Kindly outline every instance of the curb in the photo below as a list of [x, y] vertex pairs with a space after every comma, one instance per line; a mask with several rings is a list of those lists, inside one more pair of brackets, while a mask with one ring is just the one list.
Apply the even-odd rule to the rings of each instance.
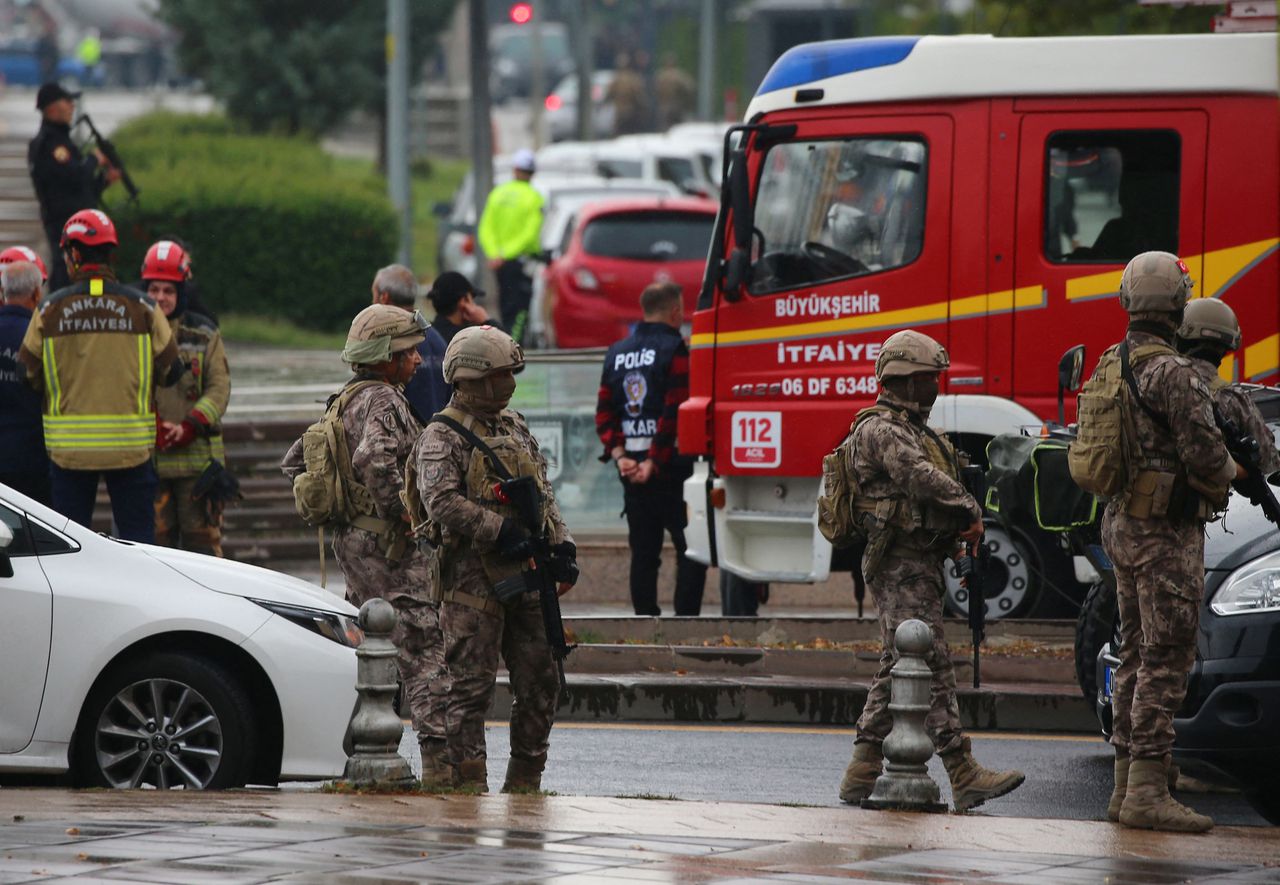
[[[574, 674], [568, 678], [568, 688], [560, 693], [556, 718], [561, 721], [608, 721], [740, 723], [853, 726], [866, 700], [868, 685], [843, 679], [802, 679], [772, 676], [744, 676], [731, 679], [706, 676], [688, 677], [660, 674], [625, 674], [598, 676]], [[977, 689], [959, 687], [957, 698], [963, 724], [967, 729], [1098, 733], [1097, 719], [1074, 686], [1005, 683]], [[510, 715], [511, 699], [508, 677], [500, 674], [496, 694], [488, 715], [501, 719]]]

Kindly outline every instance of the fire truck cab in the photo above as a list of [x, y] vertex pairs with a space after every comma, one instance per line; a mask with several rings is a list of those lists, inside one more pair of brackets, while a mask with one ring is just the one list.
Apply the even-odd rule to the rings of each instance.
[[[953, 360], [931, 420], [981, 464], [989, 438], [1057, 415], [1058, 356], [1074, 344], [1086, 344], [1089, 365], [1124, 333], [1126, 319], [1116, 297], [1121, 271], [1131, 256], [1153, 248], [1175, 252], [1190, 266], [1198, 297], [1222, 298], [1234, 308], [1244, 329], [1244, 346], [1223, 370], [1233, 379], [1271, 381], [1280, 363], [1280, 142], [1276, 35], [1272, 34], [1015, 39], [984, 36], [866, 38], [810, 44], [791, 49], [774, 64], [728, 143], [722, 206], [691, 332], [691, 395], [679, 413], [679, 449], [702, 458], [685, 488], [690, 555], [754, 581], [812, 582], [857, 564], [838, 561], [815, 527], [822, 457], [843, 439], [855, 414], [876, 398], [875, 361], [881, 342], [896, 329], [917, 328], [945, 343]], [[1018, 607], [1003, 600], [994, 617]]]

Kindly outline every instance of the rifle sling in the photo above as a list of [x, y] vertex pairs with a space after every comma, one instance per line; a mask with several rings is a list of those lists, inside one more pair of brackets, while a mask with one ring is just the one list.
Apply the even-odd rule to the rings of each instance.
[[1122, 341], [1118, 348], [1121, 365], [1121, 373], [1135, 400], [1142, 410], [1160, 427], [1167, 432], [1171, 432], [1168, 421], [1145, 402], [1140, 393], [1131, 367], [1127, 342]]

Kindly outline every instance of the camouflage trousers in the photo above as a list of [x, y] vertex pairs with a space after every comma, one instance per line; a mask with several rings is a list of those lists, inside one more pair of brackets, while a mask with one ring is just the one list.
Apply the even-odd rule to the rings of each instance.
[[942, 628], [944, 581], [942, 564], [934, 554], [923, 554], [892, 547], [884, 557], [874, 578], [867, 580], [867, 586], [877, 607], [882, 646], [879, 667], [873, 678], [865, 705], [857, 724], [858, 740], [881, 744], [892, 728], [892, 715], [888, 708], [890, 697], [890, 671], [898, 659], [893, 643], [895, 631], [903, 621], [914, 618], [924, 621], [930, 628], [934, 640], [925, 660], [932, 670], [931, 707], [925, 725], [937, 751], [941, 753], [960, 747], [963, 734], [956, 697], [955, 673]]
[[1204, 585], [1204, 528], [1197, 522], [1178, 526], [1161, 519], [1141, 519], [1107, 508], [1102, 535], [1104, 548], [1114, 565], [1121, 639], [1113, 690], [1113, 745], [1128, 749], [1133, 758], [1159, 758], [1171, 751], [1174, 739], [1173, 719], [1184, 698], [1189, 674], [1195, 658], [1200, 606]]
[[203, 501], [195, 500], [192, 495], [198, 476], [161, 478], [158, 483], [155, 502], [155, 544], [221, 557], [221, 534], [222, 512], [210, 515]]
[[444, 648], [438, 604], [426, 601], [428, 574], [426, 562], [412, 545], [399, 563], [390, 563], [378, 548], [376, 535], [357, 529], [343, 529], [335, 533], [333, 548], [346, 580], [346, 599], [356, 607], [373, 598], [383, 598], [396, 609], [398, 617], [391, 639], [398, 651], [397, 662], [402, 689], [401, 715], [408, 714], [420, 742], [445, 738], [445, 701], [450, 689], [448, 673], [444, 665]]
[[445, 663], [452, 681], [446, 712], [449, 749], [454, 763], [486, 758], [484, 718], [494, 696], [500, 654], [508, 670], [513, 698], [510, 726], [511, 756], [526, 759], [545, 758], [559, 694], [559, 679], [546, 637], [537, 596], [525, 593], [520, 602], [504, 607], [502, 614], [491, 614], [449, 600], [441, 604], [441, 622], [445, 644]]

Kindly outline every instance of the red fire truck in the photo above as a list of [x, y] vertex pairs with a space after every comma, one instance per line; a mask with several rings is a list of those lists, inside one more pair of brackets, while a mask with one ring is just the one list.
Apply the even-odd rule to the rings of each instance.
[[[867, 38], [801, 45], [779, 58], [727, 142], [725, 187], [705, 279], [693, 321], [691, 395], [679, 414], [679, 449], [702, 458], [686, 489], [691, 555], [751, 581], [813, 582], [856, 564], [839, 560], [815, 528], [821, 458], [842, 439], [855, 413], [875, 398], [874, 362], [881, 342], [896, 329], [918, 328], [945, 343], [953, 360], [932, 420], [980, 462], [990, 437], [1056, 416], [1057, 357], [1072, 344], [1086, 344], [1090, 363], [1122, 334], [1126, 321], [1115, 296], [1124, 263], [1150, 248], [1176, 252], [1190, 265], [1198, 297], [1222, 298], [1234, 308], [1244, 327], [1244, 346], [1225, 369], [1233, 378], [1272, 382], [1280, 362], [1280, 140], [1276, 36], [1272, 34], [1007, 39], [984, 36]], [[1053, 545], [1028, 535], [993, 539], [1004, 550], [1007, 584], [989, 603], [990, 617], [1028, 612]]]

